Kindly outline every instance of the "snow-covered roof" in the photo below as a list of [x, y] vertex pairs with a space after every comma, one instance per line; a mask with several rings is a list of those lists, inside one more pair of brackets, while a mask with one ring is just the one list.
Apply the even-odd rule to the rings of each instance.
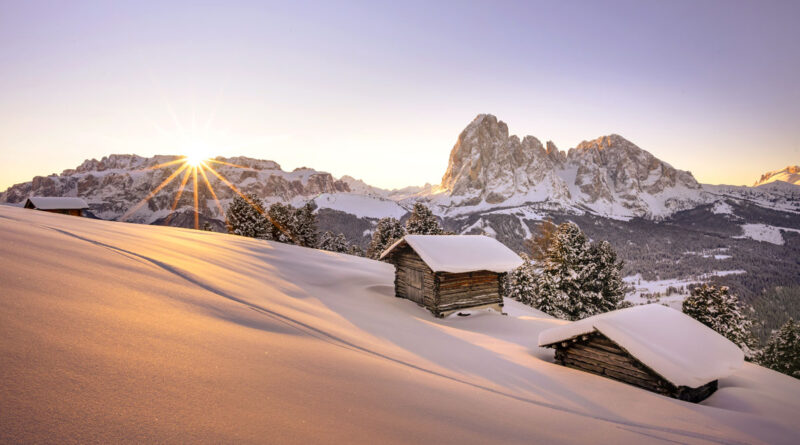
[[676, 386], [696, 387], [729, 375], [742, 366], [744, 354], [737, 346], [718, 333], [679, 311], [657, 304], [648, 304], [605, 313], [543, 331], [539, 335], [539, 346], [549, 346], [582, 335], [598, 331], [616, 343], [645, 365]]
[[380, 257], [382, 259], [395, 249], [402, 244], [408, 244], [434, 272], [442, 272], [459, 273], [485, 270], [500, 273], [507, 272], [521, 265], [523, 261], [519, 256], [497, 240], [483, 235], [406, 235], [403, 239], [399, 240], [383, 252]]
[[44, 210], [63, 209], [87, 209], [88, 205], [84, 199], [76, 197], [31, 197], [27, 199], [32, 203], [35, 208]]

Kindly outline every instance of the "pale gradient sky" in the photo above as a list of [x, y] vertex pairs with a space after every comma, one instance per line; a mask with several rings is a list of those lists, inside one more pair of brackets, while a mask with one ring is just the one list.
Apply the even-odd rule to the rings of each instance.
[[284, 169], [306, 166], [340, 175], [348, 174], [388, 188], [439, 182], [458, 133], [479, 113], [491, 113], [508, 123], [512, 133], [553, 140], [562, 150], [605, 134], [618, 133], [676, 167], [692, 171], [704, 183], [752, 184], [763, 172], [800, 163], [800, 2], [648, 2], [348, 2], [134, 2], [44, 2], [0, 1], [0, 188], [75, 166], [85, 159], [116, 153], [182, 154], [189, 140], [203, 141], [212, 155], [242, 155], [278, 161]]

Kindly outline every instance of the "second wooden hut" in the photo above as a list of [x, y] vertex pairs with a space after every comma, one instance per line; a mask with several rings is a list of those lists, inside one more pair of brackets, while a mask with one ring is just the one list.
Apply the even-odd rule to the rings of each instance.
[[728, 376], [742, 365], [744, 356], [742, 351], [734, 344], [721, 335], [685, 314], [659, 304], [649, 304], [605, 313], [543, 331], [539, 335], [539, 346], [555, 349], [555, 361], [559, 364], [627, 383], [667, 396], [691, 402], [698, 402], [710, 396], [718, 388], [718, 379]]

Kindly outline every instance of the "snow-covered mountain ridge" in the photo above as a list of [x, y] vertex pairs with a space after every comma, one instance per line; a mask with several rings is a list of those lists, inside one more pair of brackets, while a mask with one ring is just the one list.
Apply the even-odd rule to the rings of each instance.
[[795, 185], [800, 185], [800, 166], [796, 165], [792, 166], [788, 166], [785, 168], [780, 170], [764, 173], [759, 180], [755, 182], [754, 186], [758, 186], [774, 182], [779, 181]]
[[537, 137], [510, 135], [506, 124], [492, 115], [484, 114], [478, 116], [463, 130], [451, 152], [448, 168], [438, 189], [427, 196], [421, 195], [446, 214], [461, 214], [500, 206], [504, 207], [546, 202], [553, 203], [565, 209], [585, 210], [600, 215], [615, 217], [660, 217], [704, 203], [705, 199], [702, 188], [690, 173], [676, 169], [621, 136], [614, 134], [583, 142], [566, 152], [561, 151], [550, 141], [543, 145]]
[[[110, 155], [99, 160], [93, 159], [83, 162], [78, 168], [65, 170], [61, 174], [34, 178], [31, 182], [14, 185], [0, 195], [0, 201], [11, 203], [21, 203], [29, 196], [79, 196], [86, 199], [93, 214], [102, 219], [117, 219], [156, 188], [178, 168], [179, 164], [158, 168], [162, 164], [177, 160], [181, 156], [155, 156], [148, 158], [135, 155]], [[283, 171], [276, 162], [242, 157], [220, 158], [207, 163], [244, 193], [253, 193], [269, 202], [307, 200], [324, 193], [345, 193], [351, 191], [348, 182], [335, 179], [331, 174], [307, 168], [299, 168], [289, 172]], [[181, 181], [177, 176], [149, 201], [147, 205], [132, 215], [129, 220], [134, 222], [153, 223], [166, 217], [169, 213]], [[198, 187], [200, 198], [200, 212], [204, 218], [220, 221], [224, 220], [201, 176]], [[224, 209], [236, 193], [226, 186], [213, 175], [208, 173], [209, 179]], [[185, 186], [183, 197], [177, 206], [178, 212], [192, 207], [193, 182], [189, 181]]]

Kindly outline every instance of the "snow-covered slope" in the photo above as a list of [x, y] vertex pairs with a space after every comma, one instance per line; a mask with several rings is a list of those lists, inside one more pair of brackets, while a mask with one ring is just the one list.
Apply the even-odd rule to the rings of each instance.
[[730, 198], [736, 202], [743, 202], [755, 205], [763, 208], [785, 212], [800, 213], [800, 186], [793, 185], [780, 181], [776, 181], [763, 184], [756, 187], [721, 185], [702, 185], [703, 190], [707, 193], [709, 202], [721, 203]]
[[364, 195], [356, 193], [325, 193], [318, 196], [313, 199], [318, 208], [326, 208], [346, 212], [362, 218], [374, 218], [393, 217], [398, 219], [407, 213], [407, 210], [399, 205], [396, 201], [373, 195]]
[[784, 169], [770, 172], [763, 174], [759, 180], [755, 182], [754, 186], [758, 186], [777, 181], [781, 181], [795, 185], [800, 185], [800, 166], [795, 165], [793, 166], [788, 166]]
[[750, 364], [720, 382], [720, 390], [699, 405], [677, 401], [611, 380], [552, 364], [552, 352], [535, 346], [540, 331], [564, 323], [508, 300], [509, 317], [489, 312], [439, 320], [411, 302], [393, 297], [391, 265], [355, 257], [209, 232], [91, 220], [0, 205], [0, 442], [73, 442], [406, 443], [795, 443], [799, 433], [800, 381]]

